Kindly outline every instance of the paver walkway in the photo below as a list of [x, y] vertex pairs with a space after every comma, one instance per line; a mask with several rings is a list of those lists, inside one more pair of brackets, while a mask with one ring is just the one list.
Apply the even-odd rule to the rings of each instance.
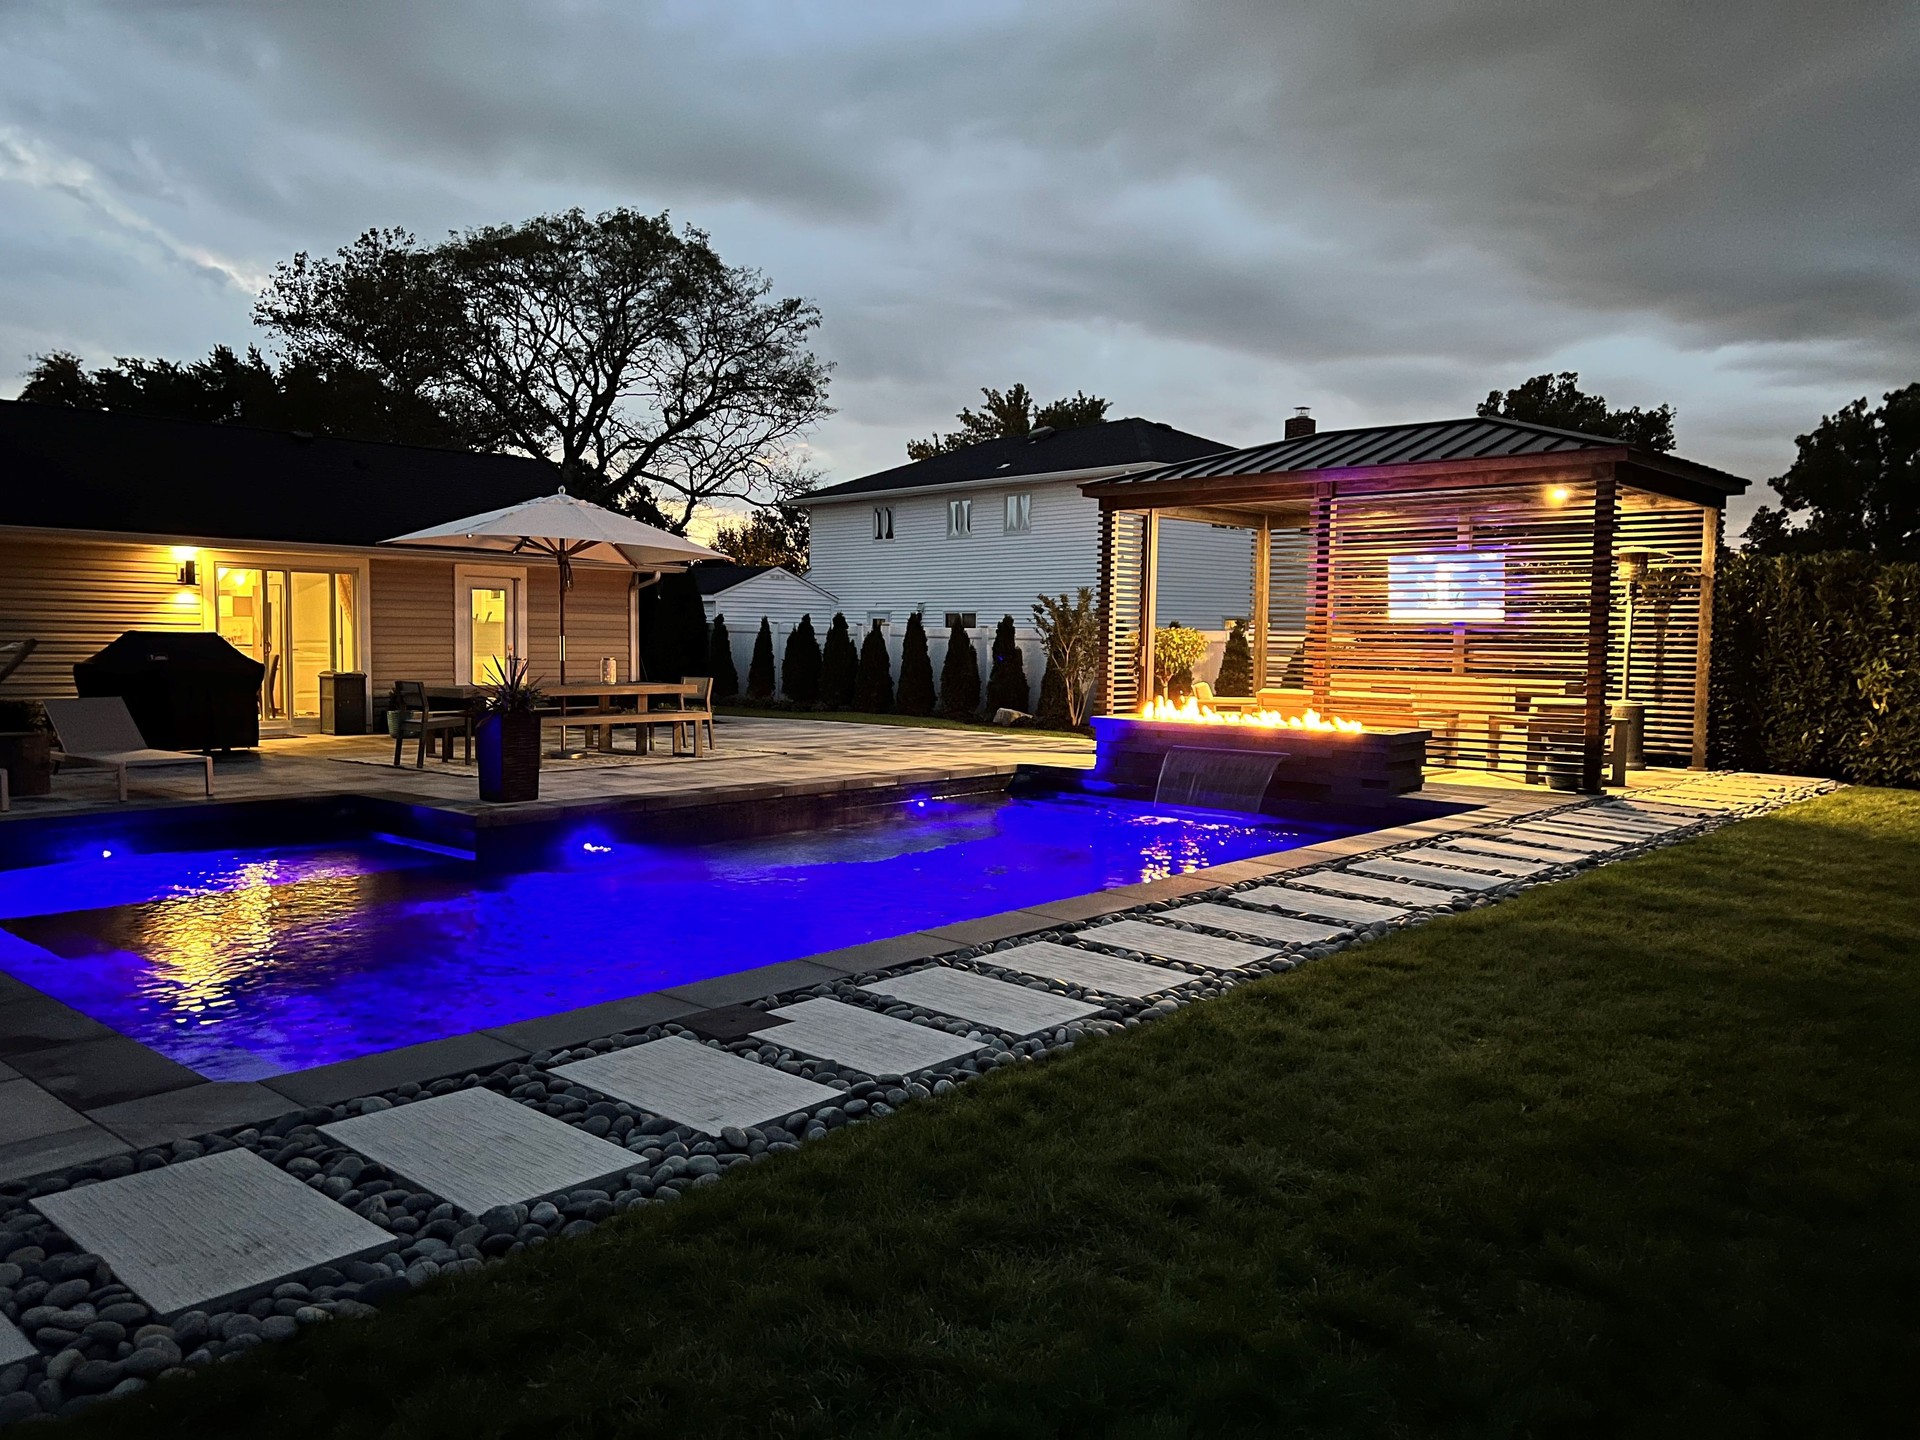
[[937, 966], [867, 984], [861, 988], [875, 995], [990, 1027], [1020, 1037], [1059, 1027], [1098, 1013], [1102, 1007], [946, 966]]
[[779, 1046], [814, 1055], [876, 1075], [907, 1074], [961, 1058], [982, 1048], [980, 1043], [831, 999], [817, 998], [773, 1009], [769, 1013], [790, 1023], [758, 1033], [759, 1037]]
[[832, 1088], [682, 1037], [669, 1037], [556, 1067], [553, 1074], [715, 1137], [731, 1126], [743, 1130], [835, 1101], [840, 1093]]
[[1150, 921], [1123, 920], [1100, 924], [1077, 934], [1079, 941], [1147, 955], [1152, 958], [1201, 965], [1209, 968], [1235, 970], [1273, 957], [1273, 948], [1215, 935], [1197, 934]]

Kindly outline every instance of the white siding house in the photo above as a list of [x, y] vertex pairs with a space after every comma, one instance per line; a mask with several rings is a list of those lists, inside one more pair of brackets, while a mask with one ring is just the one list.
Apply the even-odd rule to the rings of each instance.
[[[899, 636], [911, 612], [922, 612], [936, 673], [943, 662], [949, 615], [965, 616], [985, 667], [994, 628], [1004, 614], [1013, 616], [1022, 641], [1029, 681], [1037, 689], [1043, 666], [1030, 611], [1037, 595], [1098, 588], [1099, 516], [1097, 503], [1080, 494], [1079, 484], [1227, 450], [1226, 445], [1135, 418], [1026, 438], [991, 441], [814, 492], [795, 501], [811, 513], [810, 578], [833, 594], [857, 633], [876, 619], [885, 620], [897, 665]], [[1174, 521], [1162, 529], [1161, 615], [1201, 630], [1217, 631], [1249, 610], [1252, 566], [1251, 539], [1248, 531]]]
[[[786, 639], [804, 615], [811, 615], [816, 634], [824, 641], [832, 616], [843, 608], [834, 595], [811, 580], [780, 567], [707, 564], [694, 567], [693, 573], [709, 624], [718, 616], [724, 617], [735, 667], [744, 691], [756, 635], [763, 617], [769, 624], [773, 637], [776, 677]], [[857, 645], [866, 628], [856, 615], [847, 615]]]

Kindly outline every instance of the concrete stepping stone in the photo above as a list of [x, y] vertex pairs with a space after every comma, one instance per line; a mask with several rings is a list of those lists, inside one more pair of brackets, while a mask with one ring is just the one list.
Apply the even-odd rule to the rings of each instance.
[[1100, 1006], [946, 966], [937, 966], [869, 983], [862, 988], [870, 993], [1023, 1037], [1055, 1028], [1100, 1013]]
[[1094, 992], [1138, 1000], [1195, 980], [1190, 974], [1047, 941], [1036, 941], [977, 957], [980, 963], [1046, 979], [1073, 984]]
[[1382, 879], [1377, 874], [1353, 873], [1352, 869], [1345, 871], [1322, 871], [1293, 877], [1292, 883], [1349, 895], [1401, 903], [1418, 908], [1430, 908], [1450, 903], [1458, 892], [1472, 887], [1456, 883], [1458, 878], [1428, 867], [1417, 867], [1429, 869], [1436, 878], [1425, 884], [1405, 883], [1405, 879]]
[[1554, 864], [1431, 846], [1426, 846], [1400, 852], [1394, 857], [1425, 865], [1441, 865], [1490, 873], [1510, 878], [1526, 878], [1547, 872], [1555, 868]]
[[853, 1067], [870, 1075], [906, 1074], [956, 1060], [983, 1048], [982, 1043], [830, 999], [811, 999], [768, 1012], [792, 1023], [765, 1031], [760, 1037], [780, 1046]]
[[1580, 852], [1543, 845], [1526, 845], [1499, 839], [1460, 838], [1438, 842], [1432, 849], [1494, 856], [1559, 865], [1572, 865], [1588, 857]]
[[592, 1187], [633, 1167], [635, 1158], [619, 1147], [481, 1086], [320, 1126], [321, 1132], [475, 1216], [495, 1206], [519, 1203], [555, 1193]]
[[1081, 941], [1142, 953], [1157, 959], [1195, 964], [1217, 969], [1236, 970], [1270, 958], [1276, 953], [1272, 948], [1218, 936], [1198, 934], [1143, 920], [1122, 920], [1099, 925], [1078, 934]]
[[1532, 824], [1512, 827], [1501, 836], [1522, 844], [1540, 844], [1563, 850], [1573, 850], [1588, 854], [1605, 854], [1621, 849], [1627, 842], [1613, 836], [1605, 836], [1575, 828]]
[[1235, 900], [1333, 922], [1349, 924], [1372, 924], [1403, 918], [1411, 912], [1402, 907], [1325, 894], [1283, 885], [1264, 885], [1235, 893]]
[[1256, 936], [1281, 944], [1310, 944], [1340, 938], [1352, 932], [1352, 925], [1333, 926], [1260, 911], [1248, 910], [1213, 902], [1200, 902], [1177, 907], [1166, 912], [1168, 918], [1186, 921], [1206, 928]]
[[[1360, 872], [1352, 878], [1380, 877], [1388, 880], [1416, 882], [1452, 890], [1487, 891], [1511, 883], [1512, 877], [1483, 874], [1451, 867], [1465, 857], [1456, 855], [1446, 862], [1448, 867], [1397, 857], [1358, 861], [1349, 866], [1348, 873]], [[1428, 852], [1406, 851], [1404, 857]], [[1430, 905], [1440, 902], [1429, 900], [1423, 903]]]
[[38, 1353], [36, 1348], [16, 1326], [4, 1316], [0, 1314], [0, 1368], [29, 1358]]
[[[728, 1127], [747, 1129], [831, 1102], [841, 1096], [838, 1090], [684, 1037], [671, 1037], [628, 1047], [553, 1068], [554, 1075], [715, 1137]], [[777, 1025], [769, 1034], [782, 1033], [786, 1027]]]
[[1695, 822], [1700, 812], [1688, 813], [1690, 807], [1680, 806], [1678, 810], [1654, 811], [1628, 805], [1591, 806], [1580, 813], [1633, 823], [1639, 823], [1663, 833], [1682, 828]]
[[396, 1244], [396, 1236], [329, 1199], [250, 1150], [235, 1149], [41, 1197], [32, 1203], [82, 1248], [104, 1258], [117, 1278], [161, 1317], [250, 1298], [305, 1270], [385, 1251]]
[[1581, 839], [1606, 842], [1614, 846], [1644, 843], [1657, 837], [1654, 832], [1597, 822], [1544, 820], [1527, 822], [1515, 828], [1514, 832], [1559, 837], [1563, 839]]

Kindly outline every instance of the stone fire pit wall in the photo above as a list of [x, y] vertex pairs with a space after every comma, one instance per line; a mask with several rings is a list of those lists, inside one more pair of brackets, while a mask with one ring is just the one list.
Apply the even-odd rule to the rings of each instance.
[[1373, 729], [1352, 733], [1243, 725], [1212, 725], [1097, 715], [1092, 720], [1099, 752], [1094, 778], [1129, 796], [1152, 798], [1165, 756], [1170, 749], [1195, 749], [1282, 756], [1261, 808], [1271, 811], [1289, 802], [1361, 805], [1383, 802], [1421, 787], [1428, 731], [1420, 729]]

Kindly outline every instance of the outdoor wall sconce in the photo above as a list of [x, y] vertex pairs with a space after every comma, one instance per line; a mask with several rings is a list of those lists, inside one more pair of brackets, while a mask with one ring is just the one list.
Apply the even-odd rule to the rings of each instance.
[[181, 586], [194, 586], [198, 585], [197, 568], [197, 551], [192, 547], [175, 547], [172, 552], [173, 559], [178, 563], [177, 579]]

